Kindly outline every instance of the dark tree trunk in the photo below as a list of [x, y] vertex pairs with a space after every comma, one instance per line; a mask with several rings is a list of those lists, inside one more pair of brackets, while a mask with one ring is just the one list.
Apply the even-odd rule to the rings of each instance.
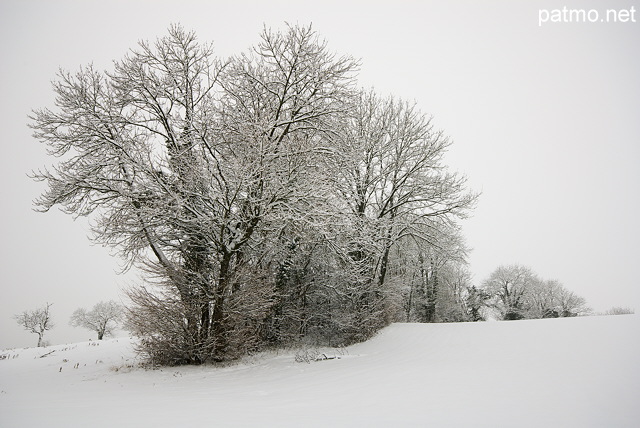
[[225, 294], [229, 280], [230, 270], [233, 253], [225, 250], [222, 255], [220, 266], [220, 270], [215, 295], [213, 309], [211, 316], [213, 338], [215, 343], [215, 347], [213, 357], [214, 361], [223, 361], [226, 348], [226, 329], [224, 323], [224, 316]]
[[379, 275], [378, 282], [379, 289], [381, 289], [384, 283], [387, 274], [388, 266], [390, 251], [391, 246], [387, 243], [383, 252], [380, 265], [380, 271]]

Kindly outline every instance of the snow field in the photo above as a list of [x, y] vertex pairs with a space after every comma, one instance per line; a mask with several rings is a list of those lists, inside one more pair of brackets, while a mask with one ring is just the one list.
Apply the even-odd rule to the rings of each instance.
[[[355, 427], [640, 427], [640, 321], [637, 315], [620, 316], [505, 322], [443, 324], [393, 324], [369, 341], [340, 350], [328, 349], [306, 352], [293, 350], [265, 353], [225, 367], [177, 367], [151, 370], [140, 368], [130, 338], [55, 346], [1, 351], [0, 358], [0, 427], [187, 427], [199, 425], [222, 427]], [[295, 362], [324, 354], [330, 360]]]

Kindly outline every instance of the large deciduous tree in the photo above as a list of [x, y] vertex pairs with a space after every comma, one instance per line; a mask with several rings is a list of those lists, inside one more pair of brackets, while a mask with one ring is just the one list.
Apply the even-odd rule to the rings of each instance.
[[[143, 266], [165, 289], [159, 293], [157, 288], [142, 287], [131, 290], [130, 296], [137, 309], [131, 312], [130, 324], [144, 339], [144, 345], [153, 356], [167, 362], [197, 362], [225, 358], [232, 318], [228, 307], [251, 319], [241, 306], [243, 292], [262, 300], [256, 307], [269, 306], [270, 292], [243, 283], [246, 271], [259, 272], [263, 267], [243, 255], [283, 227], [278, 218], [308, 215], [323, 193], [314, 191], [313, 171], [332, 131], [326, 124], [332, 115], [344, 112], [356, 63], [352, 59], [333, 56], [310, 28], [291, 27], [284, 33], [263, 32], [262, 39], [252, 53], [235, 57], [224, 63], [214, 59], [210, 47], [198, 44], [194, 35], [176, 26], [154, 44], [143, 43], [105, 74], [87, 66], [75, 74], [61, 72], [55, 86], [57, 110], [36, 110], [32, 124], [36, 137], [47, 144], [51, 154], [61, 159], [56, 168], [37, 171], [33, 176], [48, 183], [49, 188], [36, 203], [44, 211], [57, 205], [77, 216], [93, 215], [94, 240], [115, 247], [129, 263]], [[270, 288], [270, 276], [265, 271], [262, 288]]]
[[335, 55], [310, 27], [288, 27], [280, 33], [265, 29], [253, 50], [222, 61], [214, 58], [211, 47], [197, 42], [195, 35], [175, 26], [153, 44], [142, 43], [105, 73], [86, 67], [74, 74], [62, 71], [55, 85], [56, 109], [35, 110], [31, 127], [60, 163], [33, 175], [50, 186], [36, 203], [44, 212], [57, 205], [75, 216], [91, 216], [95, 241], [115, 248], [129, 266], [137, 265], [146, 273], [144, 285], [129, 289], [128, 327], [141, 338], [142, 350], [159, 363], [195, 363], [232, 358], [261, 344], [311, 337], [338, 345], [366, 338], [394, 317], [403, 276], [402, 257], [445, 251], [446, 238], [473, 205], [477, 195], [465, 191], [465, 178], [446, 171], [441, 159], [450, 142], [414, 104], [357, 90], [354, 80], [358, 65], [351, 57]]

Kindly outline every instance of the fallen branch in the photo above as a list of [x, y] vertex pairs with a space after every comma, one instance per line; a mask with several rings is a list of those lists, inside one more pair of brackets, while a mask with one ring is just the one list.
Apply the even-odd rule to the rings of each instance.
[[43, 358], [55, 352], [55, 350], [53, 350], [40, 356], [39, 357], [39, 358]]

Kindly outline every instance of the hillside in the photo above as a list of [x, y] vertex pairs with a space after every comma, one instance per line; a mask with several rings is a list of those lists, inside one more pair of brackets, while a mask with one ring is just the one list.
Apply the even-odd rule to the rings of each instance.
[[393, 324], [370, 341], [341, 350], [321, 350], [331, 360], [295, 362], [318, 353], [295, 351], [262, 354], [227, 367], [183, 367], [148, 370], [139, 367], [129, 338], [37, 348], [0, 351], [0, 427], [189, 427], [193, 426], [242, 427], [248, 426], [315, 427], [362, 426], [395, 427], [633, 427], [640, 426], [640, 321], [637, 315], [465, 324]]

